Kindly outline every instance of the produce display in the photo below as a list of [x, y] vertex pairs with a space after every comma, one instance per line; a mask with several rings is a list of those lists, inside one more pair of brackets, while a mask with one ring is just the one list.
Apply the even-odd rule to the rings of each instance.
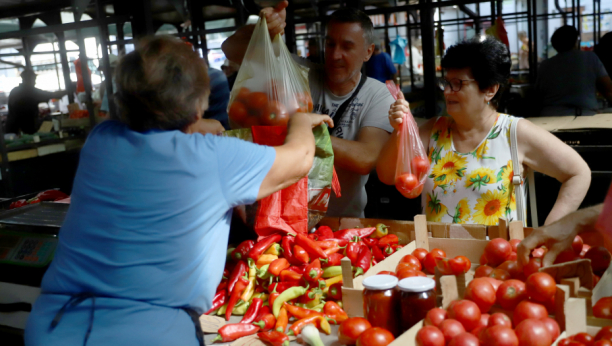
[[34, 197], [28, 200], [24, 199], [19, 200], [11, 203], [8, 209], [13, 209], [22, 207], [27, 205], [39, 203], [45, 201], [56, 201], [64, 199], [69, 197], [68, 195], [58, 190], [48, 190], [41, 192]]
[[[342, 308], [342, 274], [340, 260], [346, 256], [351, 260], [355, 276], [365, 273], [375, 264], [401, 249], [398, 236], [388, 233], [388, 227], [379, 223], [376, 227], [346, 229], [334, 232], [328, 226], [321, 226], [313, 233], [282, 236], [277, 234], [266, 237], [257, 242], [250, 240], [244, 241], [234, 248], [229, 249], [222, 282], [218, 286], [212, 308], [205, 314], [216, 314], [228, 320], [233, 315], [243, 316], [241, 322], [223, 326], [214, 340], [224, 342], [259, 333], [259, 338], [273, 344], [283, 345], [287, 340], [285, 336], [303, 334], [304, 328], [310, 324], [326, 334], [332, 333], [330, 324], [340, 324], [349, 318]], [[366, 338], [379, 338], [380, 332], [370, 332]]]
[[580, 333], [570, 336], [559, 341], [558, 346], [612, 346], [612, 326], [605, 326], [594, 336], [587, 333]]

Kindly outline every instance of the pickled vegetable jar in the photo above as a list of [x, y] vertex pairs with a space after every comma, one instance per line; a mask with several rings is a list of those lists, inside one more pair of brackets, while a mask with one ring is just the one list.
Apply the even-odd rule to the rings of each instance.
[[373, 327], [380, 327], [386, 329], [396, 337], [401, 334], [399, 317], [400, 315], [400, 293], [397, 288], [398, 280], [395, 276], [389, 275], [374, 275], [363, 280], [363, 285], [365, 288], [363, 292], [364, 314], [365, 318], [370, 322]]

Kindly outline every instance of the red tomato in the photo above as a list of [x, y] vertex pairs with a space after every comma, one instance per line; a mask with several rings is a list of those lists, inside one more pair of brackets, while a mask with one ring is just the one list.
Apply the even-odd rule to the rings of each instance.
[[426, 254], [427, 256], [428, 251], [422, 248], [416, 248], [412, 253], [412, 255], [416, 257], [421, 263], [424, 261]]
[[412, 255], [406, 255], [400, 259], [399, 263], [407, 263], [411, 264], [419, 270], [423, 269], [422, 268], [422, 266], [420, 260], [416, 257]]
[[493, 271], [489, 276], [490, 277], [498, 280], [503, 281], [511, 279], [511, 276], [509, 272], [503, 269], [496, 268]]
[[496, 325], [506, 326], [504, 327], [512, 328], [512, 322], [511, 320], [506, 314], [502, 313], [496, 313], [492, 314], [490, 318], [489, 317], [488, 327], [492, 327]]
[[523, 267], [523, 272], [526, 277], [528, 277], [532, 274], [538, 272], [539, 268], [543, 267], [542, 266], [542, 259], [540, 258], [531, 258], [528, 263], [528, 264]]
[[466, 330], [472, 330], [478, 325], [481, 315], [481, 313], [477, 304], [469, 300], [463, 299], [464, 300], [455, 301], [448, 309], [448, 317], [456, 320], [462, 323]]
[[456, 320], [452, 319], [446, 319], [440, 323], [439, 328], [442, 332], [444, 336], [446, 344], [448, 343], [456, 336], [462, 333], [465, 333], [465, 329], [461, 323]]
[[[479, 326], [487, 327], [490, 316], [489, 314], [485, 313], [483, 314], [481, 314], [481, 319], [480, 319], [477, 327], [475, 328], [481, 327]], [[476, 335], [475, 332], [474, 334]]]
[[513, 252], [517, 252], [518, 245], [520, 244], [521, 240], [517, 239], [512, 239], [508, 242], [511, 244], [512, 250]]
[[310, 94], [306, 92], [297, 95], [298, 107], [299, 108], [295, 111], [298, 112], [306, 112], [304, 113], [312, 112], [313, 108], [313, 104], [312, 99]]
[[362, 332], [357, 339], [356, 346], [385, 346], [396, 340], [392, 333], [387, 330], [383, 328], [378, 327], [374, 327]]
[[554, 262], [554, 264], [563, 263], [573, 261], [579, 259], [579, 256], [575, 254], [573, 250], [571, 249], [567, 249], [558, 254]]
[[444, 258], [447, 256], [445, 251], [438, 248], [435, 248], [430, 251], [430, 253], [436, 254], [434, 255], [439, 256], [441, 257]]
[[522, 272], [518, 265], [517, 261], [513, 260], [509, 260], [502, 263], [502, 264], [497, 267], [497, 269], [502, 269], [506, 271], [510, 274], [511, 278], [515, 279], [521, 276]]
[[417, 346], [445, 346], [445, 341], [443, 333], [436, 327], [432, 326], [425, 326], [420, 329], [417, 333], [415, 341]]
[[248, 95], [250, 94], [250, 90], [249, 89], [245, 87], [241, 87], [238, 92], [236, 96], [236, 100], [243, 102], [247, 102]]
[[479, 338], [481, 345], [502, 346], [519, 346], [519, 341], [517, 336], [513, 329], [511, 328], [499, 325], [497, 325], [492, 327], [488, 328], [481, 334]]
[[413, 269], [407, 268], [405, 268], [397, 272], [397, 276], [399, 280], [410, 277], [418, 277], [418, 276], [422, 277], [426, 277], [427, 275], [421, 271]]
[[414, 271], [420, 270], [418, 266], [417, 268], [414, 264], [411, 263], [401, 262], [396, 266], [395, 272], [397, 273], [402, 270], [407, 269], [416, 270]]
[[284, 105], [277, 101], [269, 101], [267, 108], [262, 114], [263, 117], [262, 122], [264, 125], [273, 126], [287, 126], [289, 120], [289, 116]]
[[247, 107], [252, 115], [259, 115], [263, 113], [266, 109], [268, 104], [268, 97], [266, 93], [262, 92], [252, 92], [247, 96], [246, 103]]
[[587, 333], [582, 332], [577, 334], [572, 337], [572, 340], [583, 344], [587, 346], [592, 346], [595, 340], [594, 337]]
[[548, 330], [542, 321], [537, 319], [525, 319], [520, 323], [516, 326], [515, 331], [521, 346], [550, 346], [553, 340]]
[[612, 346], [612, 341], [606, 340], [598, 340], [593, 343], [593, 346]]
[[553, 341], [557, 339], [559, 336], [561, 332], [560, 333], [560, 328], [557, 322], [553, 319], [549, 317], [545, 317], [542, 321], [550, 334]]
[[541, 248], [537, 248], [532, 251], [532, 256], [535, 258], [542, 258], [545, 254], [547, 251], [548, 250], [544, 247], [539, 247]]
[[547, 310], [543, 305], [536, 303], [528, 301], [521, 301], [514, 310], [513, 315], [513, 325], [516, 326], [523, 321], [527, 319], [535, 319], [539, 320], [543, 319], [548, 316]]
[[479, 263], [481, 266], [489, 264], [488, 263], [488, 259], [487, 261], [486, 255], [487, 254], [483, 253], [480, 258], [479, 261]]
[[480, 265], [475, 271], [474, 277], [476, 278], [483, 277], [488, 277], [493, 271], [495, 269], [487, 265]]
[[488, 328], [485, 326], [479, 325], [479, 326], [472, 330], [470, 333], [474, 335], [479, 338], [480, 338], [482, 334]]
[[424, 261], [423, 260], [423, 265], [427, 271], [434, 275], [435, 271], [435, 268], [437, 264], [437, 261], [444, 258], [446, 256], [442, 256], [438, 253], [434, 253], [433, 251], [426, 255]]
[[535, 301], [544, 303], [548, 301], [555, 295], [556, 291], [556, 283], [553, 277], [546, 273], [542, 272], [538, 272], [530, 275], [527, 279], [526, 284], [526, 292], [529, 297]]
[[489, 242], [485, 248], [484, 252], [486, 256], [489, 265], [495, 267], [506, 261], [512, 252], [512, 247], [508, 241], [504, 239], [500, 238], [495, 238]]
[[428, 172], [430, 167], [430, 163], [428, 159], [424, 157], [418, 156], [417, 156], [413, 158], [412, 163], [412, 168], [416, 175], [429, 173]]
[[388, 275], [397, 276], [397, 274], [395, 272], [391, 271], [382, 271], [375, 275]]
[[508, 280], [501, 284], [496, 294], [497, 302], [501, 307], [507, 310], [514, 310], [518, 304], [522, 301], [527, 298], [526, 289], [526, 284], [520, 281], [512, 279], [513, 280]]
[[242, 124], [243, 128], [250, 128], [253, 126], [259, 126], [261, 125], [259, 119], [259, 117], [255, 116], [248, 116]]
[[584, 258], [584, 255], [585, 257], [587, 251], [591, 248], [591, 246], [587, 244], [583, 244], [583, 247], [580, 253], [580, 258]]
[[483, 279], [487, 280], [493, 287], [495, 289], [496, 293], [498, 289], [503, 282], [499, 280], [493, 278], [487, 277], [483, 277]]
[[516, 252], [512, 252], [508, 258], [506, 259], [509, 261], [517, 261], [517, 254]]
[[610, 265], [611, 260], [612, 256], [608, 250], [602, 246], [597, 247], [593, 247], [589, 249], [586, 253], [584, 258], [591, 260], [591, 266], [593, 270], [594, 274], [599, 275], [597, 276], [602, 276], [605, 271]]
[[455, 258], [448, 260], [449, 265], [453, 275], [458, 275], [467, 273], [471, 267], [471, 263], [469, 259], [467, 257], [463, 256], [456, 256]]
[[395, 184], [397, 190], [401, 193], [406, 197], [411, 196], [413, 191], [417, 186], [420, 182], [415, 174], [406, 173], [397, 177]]
[[558, 342], [557, 346], [585, 346], [584, 344], [573, 341], [571, 338], [564, 338]]
[[608, 319], [612, 319], [612, 297], [604, 297], [599, 299], [593, 307], [593, 314], [595, 317]]
[[596, 334], [595, 339], [595, 340], [599, 340], [603, 339], [612, 341], [612, 326], [605, 326]]
[[447, 317], [447, 311], [443, 309], [439, 308], [434, 308], [430, 310], [429, 310], [423, 322], [424, 326], [433, 326], [438, 327], [442, 321], [444, 321]]
[[442, 259], [437, 259], [436, 261], [436, 265], [441, 275], [453, 275], [453, 273], [448, 259], [444, 258]]
[[572, 248], [576, 255], [580, 255], [581, 252], [584, 244], [582, 239], [581, 237], [577, 235], [574, 239], [572, 244]]
[[482, 278], [476, 278], [471, 281], [468, 285], [465, 292], [465, 298], [474, 302], [479, 308], [481, 313], [485, 313], [489, 311], [492, 306], [495, 302], [496, 298], [496, 294], [495, 290], [491, 284], [486, 280]]
[[242, 125], [244, 121], [249, 115], [246, 107], [243, 103], [239, 101], [234, 101], [231, 105], [228, 112], [228, 115], [230, 119], [240, 125]]
[[464, 333], [458, 335], [454, 337], [448, 345], [451, 346], [479, 346], [479, 341], [477, 337], [472, 334], [464, 332]]
[[371, 324], [367, 319], [359, 317], [353, 317], [348, 319], [341, 323], [338, 329], [338, 340], [340, 344], [347, 345], [352, 345], [356, 343], [357, 339], [362, 333], [368, 329], [372, 328]]

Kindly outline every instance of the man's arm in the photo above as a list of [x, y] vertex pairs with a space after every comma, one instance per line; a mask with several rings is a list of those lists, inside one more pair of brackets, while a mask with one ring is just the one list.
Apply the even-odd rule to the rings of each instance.
[[338, 167], [363, 175], [367, 175], [375, 168], [378, 157], [383, 147], [389, 138], [389, 133], [382, 129], [374, 127], [364, 127], [359, 132], [357, 139], [355, 141], [331, 137], [334, 154], [334, 162]]
[[[224, 41], [221, 48], [225, 55], [230, 61], [241, 64], [253, 32], [255, 25], [245, 25], [234, 34]], [[288, 1], [284, 0], [277, 3], [275, 7], [266, 7], [259, 13], [265, 15], [269, 33], [272, 39], [278, 34], [283, 34], [286, 24], [285, 20], [286, 16], [286, 8], [288, 5]]]
[[63, 97], [63, 96], [68, 94], [68, 90], [61, 90], [53, 92], [45, 91], [40, 89], [36, 89], [36, 100], [39, 102], [47, 102], [51, 99], [58, 99]]

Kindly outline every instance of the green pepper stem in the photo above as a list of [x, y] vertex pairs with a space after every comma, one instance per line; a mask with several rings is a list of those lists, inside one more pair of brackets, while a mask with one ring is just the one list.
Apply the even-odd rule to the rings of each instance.
[[222, 337], [219, 333], [211, 342], [213, 343], [218, 341], [222, 341], [223, 338]]

